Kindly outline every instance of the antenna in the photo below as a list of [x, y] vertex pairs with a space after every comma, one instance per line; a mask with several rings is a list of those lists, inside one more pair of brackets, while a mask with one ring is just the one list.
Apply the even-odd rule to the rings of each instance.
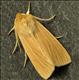
[[30, 2], [29, 0], [28, 9], [26, 13], [27, 14], [31, 13], [30, 12]]

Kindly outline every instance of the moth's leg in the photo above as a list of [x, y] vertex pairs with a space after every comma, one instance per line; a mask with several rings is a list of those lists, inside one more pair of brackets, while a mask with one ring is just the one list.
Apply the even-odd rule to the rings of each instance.
[[18, 45], [20, 49], [20, 53], [21, 52], [21, 48], [19, 43], [19, 39], [17, 33], [15, 31], [16, 41], [12, 54], [14, 54], [14, 53], [16, 49]]
[[27, 56], [25, 52], [25, 58], [24, 62], [23, 67], [25, 67], [27, 60]]
[[18, 41], [19, 50], [20, 48], [20, 54], [22, 50], [20, 45]]
[[57, 36], [59, 37], [55, 37], [58, 39], [62, 38], [64, 36]]
[[17, 47], [18, 43], [17, 39], [14, 47], [14, 48], [12, 52], [13, 55]]
[[[13, 55], [17, 47], [18, 42], [16, 38], [16, 42], [14, 48], [12, 52]], [[14, 29], [14, 27], [12, 28], [11, 29], [8, 33], [9, 36], [11, 33]]]
[[15, 34], [17, 43], [19, 47], [21, 53], [21, 48], [19, 42], [19, 38], [16, 32]]
[[53, 19], [54, 19], [55, 15], [53, 16], [51, 16], [51, 17], [47, 19], [43, 19], [35, 16], [33, 17], [40, 21], [49, 21]]
[[14, 29], [14, 27], [12, 28], [11, 29], [8, 33], [9, 36]]

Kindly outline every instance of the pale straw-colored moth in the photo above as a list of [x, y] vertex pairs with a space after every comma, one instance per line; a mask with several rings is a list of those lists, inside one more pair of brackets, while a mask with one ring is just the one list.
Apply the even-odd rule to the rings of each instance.
[[16, 49], [19, 44], [19, 40], [20, 41], [25, 52], [25, 58], [24, 67], [27, 59], [27, 55], [28, 56], [33, 65], [36, 70], [40, 75], [42, 78], [47, 79], [49, 78], [54, 71], [56, 66], [57, 67], [58, 67], [66, 65], [70, 63], [71, 63], [71, 59], [68, 53], [64, 47], [63, 48], [62, 44], [56, 39], [61, 37], [56, 37], [51, 34], [39, 21], [48, 21], [54, 18], [54, 16], [50, 17], [52, 18], [46, 19], [42, 19], [38, 17], [34, 16], [31, 14], [30, 13], [30, 4], [29, 2], [28, 11], [25, 13], [17, 13], [16, 16], [14, 23], [14, 25], [12, 29], [10, 30], [9, 34], [14, 30], [16, 38], [16, 42], [13, 52], [14, 53]]

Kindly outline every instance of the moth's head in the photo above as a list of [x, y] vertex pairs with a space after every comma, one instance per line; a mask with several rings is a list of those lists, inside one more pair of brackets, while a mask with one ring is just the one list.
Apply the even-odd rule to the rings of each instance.
[[15, 25], [17, 23], [21, 23], [21, 22], [25, 23], [30, 22], [31, 19], [32, 21], [33, 17], [31, 14], [18, 13], [17, 13], [16, 16], [15, 21]]
[[16, 16], [16, 20], [23, 20], [21, 19], [26, 18], [30, 16], [31, 16], [31, 14], [27, 14], [29, 15], [22, 13], [17, 13]]

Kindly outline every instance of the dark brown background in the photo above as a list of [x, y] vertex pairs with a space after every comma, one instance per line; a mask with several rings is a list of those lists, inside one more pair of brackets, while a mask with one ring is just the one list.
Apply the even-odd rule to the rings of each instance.
[[[43, 22], [44, 26], [52, 33], [56, 36], [62, 35], [64, 37], [59, 40], [67, 50], [72, 59], [72, 63], [69, 65], [56, 70], [52, 75], [50, 79], [48, 80], [79, 80], [79, 1], [31, 1], [31, 13], [36, 16], [43, 18], [47, 18], [55, 14], [56, 16], [56, 18], [50, 22]], [[7, 34], [9, 30], [13, 27], [14, 20], [16, 15], [16, 13], [22, 12], [25, 13], [27, 11], [28, 1], [16, 1], [13, 0], [9, 1], [1, 1], [1, 80], [43, 80], [38, 74], [29, 60], [28, 61], [25, 68], [23, 69], [22, 70], [24, 58], [24, 52], [20, 53], [18, 48], [16, 52], [13, 56], [11, 53], [13, 49], [15, 43], [15, 39], [14, 34], [13, 32], [10, 37]]]

